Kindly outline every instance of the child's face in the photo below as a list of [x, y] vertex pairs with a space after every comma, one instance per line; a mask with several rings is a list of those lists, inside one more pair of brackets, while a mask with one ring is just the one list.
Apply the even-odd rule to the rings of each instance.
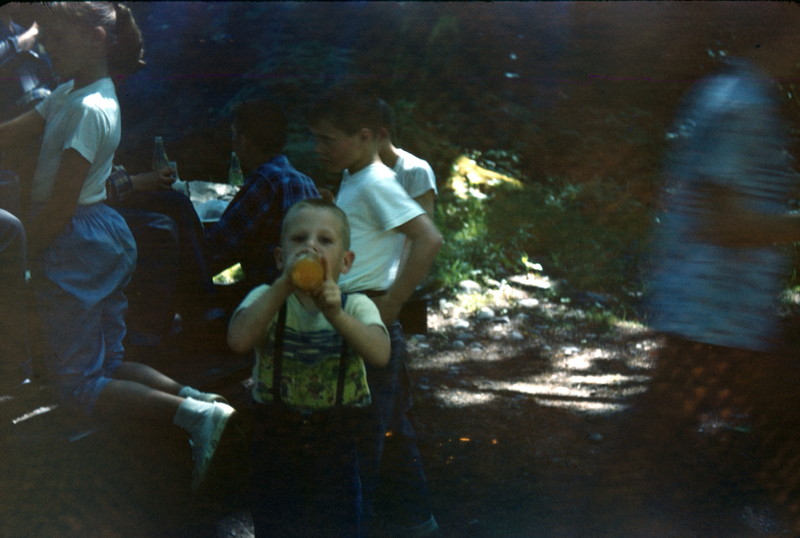
[[371, 134], [366, 128], [352, 135], [350, 135], [335, 127], [329, 120], [323, 120], [318, 124], [310, 128], [315, 140], [315, 150], [324, 168], [331, 172], [340, 172], [346, 169], [354, 172], [362, 168], [371, 162], [372, 138]]
[[290, 215], [290, 219], [285, 224], [280, 247], [275, 250], [277, 267], [282, 270], [291, 268], [301, 255], [312, 252], [325, 262], [327, 273], [333, 281], [337, 281], [340, 274], [347, 273], [351, 266], [354, 256], [353, 252], [345, 249], [342, 238], [342, 224], [334, 213], [323, 208], [310, 208], [306, 207]]

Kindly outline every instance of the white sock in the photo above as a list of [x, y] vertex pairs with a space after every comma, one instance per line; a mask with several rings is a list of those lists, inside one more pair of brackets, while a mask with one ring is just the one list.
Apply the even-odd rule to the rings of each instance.
[[206, 402], [212, 402], [217, 401], [227, 403], [227, 400], [222, 396], [217, 394], [200, 391], [190, 386], [185, 386], [179, 391], [178, 396], [186, 398], [191, 398]]
[[178, 396], [185, 398], [193, 398], [199, 400], [198, 396], [202, 395], [202, 392], [190, 386], [187, 385], [182, 387], [178, 394]]

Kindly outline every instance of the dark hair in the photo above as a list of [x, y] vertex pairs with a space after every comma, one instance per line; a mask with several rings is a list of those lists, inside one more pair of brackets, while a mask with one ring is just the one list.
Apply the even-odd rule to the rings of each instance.
[[341, 235], [343, 245], [345, 250], [350, 250], [350, 225], [346, 213], [338, 206], [331, 201], [320, 198], [308, 198], [300, 201], [291, 206], [285, 215], [283, 220], [282, 231], [282, 238], [285, 231], [285, 225], [291, 215], [304, 208], [319, 209], [324, 209], [329, 211], [335, 215], [340, 222], [341, 226]]
[[382, 112], [379, 98], [371, 92], [348, 87], [341, 87], [333, 90], [324, 96], [313, 105], [308, 114], [307, 119], [309, 125], [314, 126], [325, 120], [330, 121], [333, 126], [349, 135], [356, 134], [360, 129], [365, 128], [369, 129], [376, 135], [382, 125]]
[[101, 27], [106, 31], [108, 42], [108, 63], [109, 71], [114, 75], [131, 75], [146, 65], [143, 59], [143, 39], [140, 31], [129, 8], [122, 4], [114, 2], [96, 2], [92, 1], [78, 2], [48, 2], [43, 5], [42, 16], [43, 24], [51, 23], [56, 24], [63, 23], [64, 20], [92, 28]]
[[381, 127], [386, 129], [391, 139], [394, 139], [396, 135], [396, 120], [394, 112], [390, 106], [382, 99], [378, 99], [381, 112]]
[[237, 132], [246, 136], [250, 142], [262, 150], [270, 154], [276, 154], [281, 152], [286, 144], [288, 133], [288, 120], [282, 109], [274, 103], [267, 101], [246, 101], [235, 106], [233, 110], [233, 124]]

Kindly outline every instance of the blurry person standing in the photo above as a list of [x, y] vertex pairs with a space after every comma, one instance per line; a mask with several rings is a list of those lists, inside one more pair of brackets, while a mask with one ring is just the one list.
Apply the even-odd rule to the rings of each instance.
[[[767, 460], [777, 452], [773, 432], [798, 422], [794, 412], [798, 391], [798, 362], [784, 351], [778, 301], [790, 268], [786, 250], [779, 245], [800, 241], [800, 215], [789, 214], [787, 204], [799, 181], [789, 151], [789, 131], [780, 109], [780, 97], [774, 82], [797, 76], [800, 44], [795, 27], [787, 24], [781, 29], [771, 28], [735, 53], [740, 57], [726, 59], [720, 71], [698, 82], [685, 98], [674, 129], [674, 138], [664, 170], [662, 202], [649, 270], [648, 311], [650, 326], [664, 336], [665, 345], [660, 349], [650, 391], [642, 399], [639, 410], [651, 425], [644, 432], [658, 454], [654, 459], [660, 467], [672, 455], [681, 458], [702, 444], [711, 450], [718, 472], [729, 474], [733, 443], [745, 432], [758, 442], [760, 452]], [[795, 6], [784, 5], [796, 21], [800, 15]], [[758, 471], [763, 478], [773, 472], [768, 464]]]

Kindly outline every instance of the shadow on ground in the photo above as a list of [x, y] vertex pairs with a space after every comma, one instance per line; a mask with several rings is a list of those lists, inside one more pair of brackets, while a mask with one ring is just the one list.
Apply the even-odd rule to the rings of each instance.
[[[544, 299], [521, 309], [513, 304], [482, 320], [444, 307], [431, 312], [428, 336], [409, 336], [411, 373], [415, 384], [415, 414], [436, 517], [444, 537], [622, 537], [789, 536], [792, 518], [784, 503], [756, 485], [749, 449], [755, 434], [742, 431], [721, 472], [713, 452], [677, 441], [663, 444], [676, 450], [653, 450], [640, 437], [630, 403], [647, 391], [658, 341], [642, 327], [631, 323], [602, 327], [576, 309], [549, 304]], [[133, 423], [95, 430], [95, 425], [72, 418], [44, 388], [34, 384], [14, 388], [0, 399], [3, 438], [0, 493], [0, 536], [37, 536], [188, 537], [252, 535], [245, 508], [243, 479], [246, 469], [232, 462], [229, 478], [217, 482], [202, 499], [192, 499], [189, 490], [191, 469], [189, 447], [180, 429]], [[242, 383], [249, 374], [249, 358], [226, 353], [217, 342], [195, 337], [189, 346], [168, 345], [162, 350], [131, 350], [132, 354], [180, 380], [223, 394], [246, 413], [247, 393]], [[379, 505], [390, 516], [394, 498], [384, 495]]]

